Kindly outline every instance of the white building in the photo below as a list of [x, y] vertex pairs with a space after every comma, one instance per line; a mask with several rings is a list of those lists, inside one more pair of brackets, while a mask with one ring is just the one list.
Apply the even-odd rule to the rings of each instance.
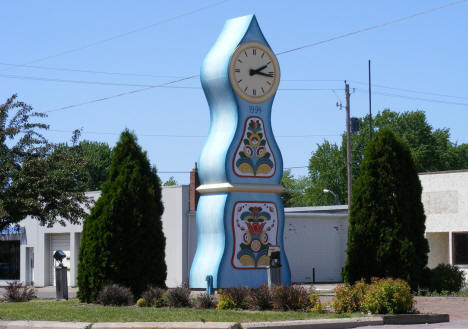
[[[284, 240], [293, 282], [341, 282], [341, 269], [345, 263], [348, 225], [347, 216], [347, 206], [340, 206], [285, 208], [285, 223]], [[54, 262], [51, 257], [56, 250], [63, 250], [68, 255], [64, 265], [70, 268], [68, 281], [70, 286], [76, 286], [77, 265], [82, 226], [76, 225], [62, 226], [58, 224], [50, 228], [40, 226], [37, 221], [27, 217], [20, 225], [18, 232], [0, 232], [0, 286], [5, 285], [7, 281], [17, 280], [40, 287], [54, 284]], [[420, 178], [423, 188], [422, 198], [426, 214], [426, 234], [430, 247], [428, 267], [434, 267], [440, 263], [455, 264], [468, 271], [468, 170], [460, 171], [421, 174]], [[197, 242], [195, 219], [195, 212], [190, 210], [190, 186], [177, 186], [163, 187], [162, 197], [165, 209], [162, 219], [164, 232], [166, 239], [167, 286], [174, 287], [187, 281]], [[90, 192], [90, 196], [97, 199], [100, 192]]]
[[451, 171], [428, 173], [424, 173], [419, 175], [423, 188], [422, 199], [424, 206], [426, 217], [426, 236], [428, 240], [430, 249], [428, 265], [431, 269], [441, 263], [456, 265], [465, 271], [468, 279], [468, 170], [460, 170], [458, 171]]
[[[296, 282], [320, 282], [337, 282], [341, 280], [341, 269], [345, 256], [347, 224], [346, 206], [286, 208], [285, 245], [292, 272], [292, 280]], [[40, 226], [37, 221], [28, 217], [20, 223], [20, 231], [12, 234], [0, 234], [0, 286], [5, 285], [7, 281], [17, 280], [40, 287], [55, 284], [53, 253], [57, 250], [63, 250], [68, 256], [63, 264], [70, 268], [68, 278], [69, 285], [76, 286], [78, 255], [82, 229], [82, 225], [72, 225], [62, 226], [57, 224], [50, 228]], [[189, 210], [189, 185], [163, 187], [162, 196], [165, 209], [162, 219], [166, 242], [167, 286], [174, 287], [187, 281], [191, 264], [196, 248], [197, 241], [195, 219], [195, 212]], [[90, 192], [89, 195], [97, 200], [100, 192]]]

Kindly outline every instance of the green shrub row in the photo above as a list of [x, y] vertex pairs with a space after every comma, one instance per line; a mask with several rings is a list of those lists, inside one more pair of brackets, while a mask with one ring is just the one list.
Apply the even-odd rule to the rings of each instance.
[[403, 280], [387, 278], [383, 279], [376, 278], [372, 278], [370, 285], [362, 280], [357, 282], [352, 286], [347, 284], [339, 285], [335, 290], [335, 297], [332, 303], [332, 308], [338, 313], [343, 313], [362, 312], [376, 314], [397, 314], [414, 312], [414, 297], [411, 293], [411, 289], [408, 283]]
[[[151, 287], [147, 289], [137, 301], [136, 305], [140, 307], [161, 307], [165, 306], [178, 308], [183, 307], [193, 307], [203, 309], [213, 308], [222, 309], [281, 310], [305, 311], [323, 313], [324, 309], [323, 305], [320, 303], [319, 296], [312, 291], [300, 286], [293, 285], [288, 287], [279, 286], [271, 289], [265, 286], [258, 288], [237, 287], [222, 289], [219, 290], [219, 299], [201, 292], [196, 299], [190, 299], [191, 289], [184, 287], [179, 287], [166, 290], [159, 288]], [[129, 289], [114, 284], [104, 287], [99, 294], [98, 302], [104, 305], [133, 305], [134, 296]]]
[[320, 302], [319, 297], [313, 290], [309, 290], [301, 286], [295, 285], [286, 287], [278, 286], [271, 289], [265, 286], [258, 288], [243, 288], [239, 287], [223, 289], [219, 291], [220, 294], [217, 309], [240, 309], [263, 310], [304, 311], [317, 312], [321, 313], [325, 310]]

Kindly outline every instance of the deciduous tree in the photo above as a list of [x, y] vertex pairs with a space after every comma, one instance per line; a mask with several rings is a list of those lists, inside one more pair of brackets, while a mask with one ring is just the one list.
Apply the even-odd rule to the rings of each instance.
[[[84, 216], [88, 200], [82, 191], [82, 182], [79, 178], [79, 173], [85, 164], [76, 157], [61, 151], [54, 152], [57, 146], [48, 142], [42, 133], [50, 127], [40, 121], [47, 116], [38, 112], [34, 112], [31, 106], [16, 100], [17, 96], [13, 95], [4, 104], [0, 105], [0, 231], [9, 225], [16, 224], [29, 215], [38, 220], [41, 224], [51, 226], [57, 222], [64, 224], [67, 220], [71, 223], [79, 223]], [[75, 133], [71, 148], [75, 150], [78, 134]]]

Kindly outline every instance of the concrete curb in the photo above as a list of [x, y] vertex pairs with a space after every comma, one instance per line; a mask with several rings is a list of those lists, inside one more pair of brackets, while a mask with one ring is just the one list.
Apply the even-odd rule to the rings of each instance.
[[30, 328], [39, 329], [143, 329], [241, 329], [239, 328], [248, 329], [252, 328], [273, 329], [283, 328], [290, 329], [337, 329], [354, 328], [373, 325], [414, 324], [436, 323], [449, 322], [449, 314], [402, 314], [400, 315], [388, 315], [368, 317], [350, 318], [320, 319], [266, 322], [235, 323], [233, 322], [101, 322], [97, 323], [71, 322], [41, 321], [0, 321], [0, 329], [26, 329]]
[[241, 323], [242, 329], [257, 328], [261, 328], [266, 329], [273, 328], [302, 329], [335, 329], [354, 328], [363, 326], [378, 325], [384, 325], [383, 317], [375, 316], [377, 317], [342, 318], [330, 319], [295, 320], [291, 321], [261, 322]]
[[26, 328], [43, 329], [86, 329], [90, 328], [91, 323], [77, 322], [69, 322], [47, 321], [0, 321], [0, 329], [22, 329]]
[[437, 323], [448, 322], [450, 321], [449, 314], [400, 314], [398, 315], [384, 315], [382, 316], [384, 324], [415, 324]]
[[187, 329], [191, 328], [196, 329], [240, 329], [239, 323], [229, 322], [130, 322], [124, 323], [120, 322], [103, 322], [101, 323], [96, 323], [92, 325], [92, 329], [159, 329]]

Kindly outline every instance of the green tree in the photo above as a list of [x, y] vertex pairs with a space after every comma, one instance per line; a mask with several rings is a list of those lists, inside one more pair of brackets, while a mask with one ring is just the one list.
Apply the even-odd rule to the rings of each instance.
[[[429, 124], [423, 111], [410, 111], [399, 113], [386, 109], [378, 113], [373, 120], [373, 126], [376, 131], [385, 128], [389, 128], [407, 144], [413, 157], [417, 172], [452, 170], [468, 168], [468, 144], [456, 145], [450, 141], [450, 132], [447, 128], [435, 129]], [[343, 133], [340, 147], [325, 140], [312, 155], [309, 161], [309, 170], [310, 186], [306, 191], [306, 199], [309, 205], [321, 205], [330, 204], [330, 196], [324, 196], [321, 192], [324, 188], [328, 188], [338, 194], [341, 203], [346, 203], [347, 197], [346, 152], [346, 135]], [[352, 176], [353, 185], [360, 173], [360, 165], [363, 161], [365, 148], [370, 141], [369, 115], [359, 119], [359, 132], [351, 134]]]
[[346, 263], [343, 272], [345, 282], [352, 283], [363, 278], [369, 281], [371, 277], [385, 277], [400, 278], [406, 280], [413, 289], [417, 288], [423, 277], [423, 269], [427, 263], [428, 243], [424, 236], [425, 230], [425, 217], [421, 197], [422, 189], [412, 156], [407, 145], [388, 128], [380, 130], [366, 148], [365, 154], [361, 167], [361, 173], [355, 184], [350, 212], [347, 255]]
[[324, 193], [322, 189], [329, 189], [338, 195], [340, 204], [346, 204], [347, 197], [346, 194], [346, 161], [343, 162], [343, 156], [341, 151], [336, 144], [332, 144], [325, 140], [324, 143], [319, 146], [309, 161], [309, 173], [310, 185], [306, 191], [306, 197], [310, 204], [311, 205], [321, 205], [334, 204], [334, 197], [329, 193]]
[[70, 157], [75, 157], [84, 164], [82, 169], [79, 174], [80, 180], [83, 184], [79, 187], [84, 191], [91, 191], [100, 190], [103, 183], [106, 179], [108, 174], [111, 161], [111, 149], [107, 143], [85, 140], [76, 145], [69, 146], [69, 145], [65, 143], [60, 145], [55, 149], [53, 154], [57, 152], [62, 152]]
[[173, 186], [177, 185], [177, 181], [175, 180], [174, 176], [170, 176], [168, 180], [162, 185], [165, 186]]
[[163, 212], [160, 182], [155, 168], [151, 167], [146, 154], [137, 143], [135, 135], [126, 129], [121, 135], [119, 141], [112, 152], [112, 160], [108, 177], [102, 187], [102, 194], [84, 221], [82, 241], [79, 253], [78, 280], [79, 291], [78, 296], [81, 301], [90, 302], [95, 301], [100, 290], [107, 284], [116, 283], [130, 288], [137, 297], [150, 285], [164, 287], [166, 277], [165, 250], [165, 239], [162, 229], [161, 216]]
[[[78, 176], [84, 165], [77, 157], [59, 151], [54, 152], [57, 146], [48, 142], [41, 132], [47, 130], [49, 126], [39, 121], [47, 116], [42, 113], [34, 112], [31, 106], [16, 100], [17, 96], [13, 95], [0, 107], [0, 231], [6, 227], [17, 223], [29, 215], [36, 219], [43, 225], [51, 226], [57, 222], [64, 225], [66, 219], [71, 223], [80, 223], [86, 213], [85, 208], [89, 201], [82, 191], [81, 187], [83, 183]], [[76, 152], [76, 143], [79, 135], [75, 132], [71, 149]]]
[[291, 207], [295, 206], [298, 207], [303, 206], [307, 206], [307, 201], [304, 193], [305, 189], [308, 185], [308, 177], [300, 177], [296, 179], [291, 172], [291, 170], [285, 170], [282, 177], [281, 184], [284, 188], [284, 190], [281, 194], [282, 199], [284, 207]]

